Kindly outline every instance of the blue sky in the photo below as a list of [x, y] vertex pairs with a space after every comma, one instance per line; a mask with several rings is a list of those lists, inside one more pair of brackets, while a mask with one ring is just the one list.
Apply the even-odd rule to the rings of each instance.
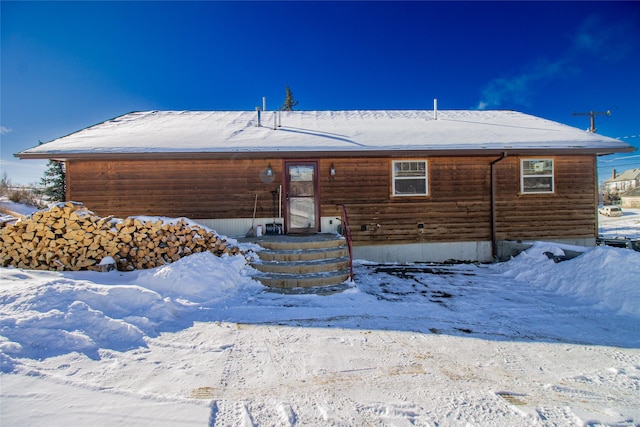
[[[152, 110], [253, 110], [266, 96], [268, 110], [283, 104], [286, 84], [290, 86], [301, 110], [383, 109], [432, 109], [436, 97], [440, 109], [512, 109], [586, 129], [590, 118], [571, 115], [575, 112], [611, 111], [611, 116], [596, 116], [597, 132], [640, 147], [640, 2], [522, 2], [444, 1], [378, 2], [212, 1], [182, 2], [49, 2], [1, 1], [1, 92], [0, 127], [2, 172], [14, 183], [26, 184], [39, 181], [46, 162], [14, 159], [14, 153], [131, 111]], [[640, 152], [599, 159], [600, 179], [609, 178], [612, 169], [624, 170], [640, 166]]]

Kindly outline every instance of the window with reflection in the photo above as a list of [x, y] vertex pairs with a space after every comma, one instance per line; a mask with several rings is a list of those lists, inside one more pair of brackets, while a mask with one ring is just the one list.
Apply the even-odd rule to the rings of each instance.
[[521, 159], [521, 193], [527, 194], [550, 193], [554, 193], [554, 163], [553, 159]]
[[399, 160], [393, 162], [393, 196], [424, 196], [428, 195], [428, 185], [427, 164], [427, 160]]

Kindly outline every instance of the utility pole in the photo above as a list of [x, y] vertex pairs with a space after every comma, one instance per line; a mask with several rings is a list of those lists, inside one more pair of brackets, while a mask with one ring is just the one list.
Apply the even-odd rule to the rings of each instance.
[[590, 116], [590, 127], [589, 131], [592, 133], [596, 133], [595, 122], [595, 116], [598, 115], [603, 115], [610, 116], [611, 114], [610, 110], [605, 111], [607, 112], [596, 112], [592, 111], [584, 113], [574, 113], [571, 115], [576, 116]]

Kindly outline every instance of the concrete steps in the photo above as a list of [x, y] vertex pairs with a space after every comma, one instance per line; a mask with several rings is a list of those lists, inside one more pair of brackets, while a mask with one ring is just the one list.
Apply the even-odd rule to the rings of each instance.
[[347, 245], [345, 239], [340, 236], [331, 234], [319, 234], [317, 235], [295, 236], [268, 236], [256, 237], [250, 241], [260, 245], [264, 249], [258, 253], [260, 260], [251, 264], [259, 273], [254, 278], [269, 287], [289, 289], [296, 288], [305, 288], [325, 286], [334, 286], [342, 283], [349, 279], [349, 257]]

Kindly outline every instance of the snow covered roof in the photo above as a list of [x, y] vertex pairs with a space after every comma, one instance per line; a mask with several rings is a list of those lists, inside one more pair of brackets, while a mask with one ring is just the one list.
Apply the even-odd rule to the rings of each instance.
[[635, 168], [633, 169], [627, 170], [622, 173], [615, 176], [615, 178], [611, 178], [605, 181], [607, 183], [619, 182], [628, 181], [636, 181], [640, 179], [640, 168]]
[[489, 111], [445, 110], [436, 112], [426, 110], [303, 111], [281, 112], [262, 112], [259, 127], [257, 111], [153, 111], [129, 113], [18, 153], [19, 158], [51, 158], [58, 159], [112, 155], [118, 156], [164, 154], [168, 155], [187, 154], [235, 155], [242, 153], [257, 155], [303, 153], [352, 155], [385, 152], [395, 154], [421, 151], [434, 152], [478, 151], [487, 153], [507, 151], [518, 152], [586, 152], [600, 154], [635, 150], [632, 146], [618, 140], [591, 133], [556, 122], [514, 111]]

